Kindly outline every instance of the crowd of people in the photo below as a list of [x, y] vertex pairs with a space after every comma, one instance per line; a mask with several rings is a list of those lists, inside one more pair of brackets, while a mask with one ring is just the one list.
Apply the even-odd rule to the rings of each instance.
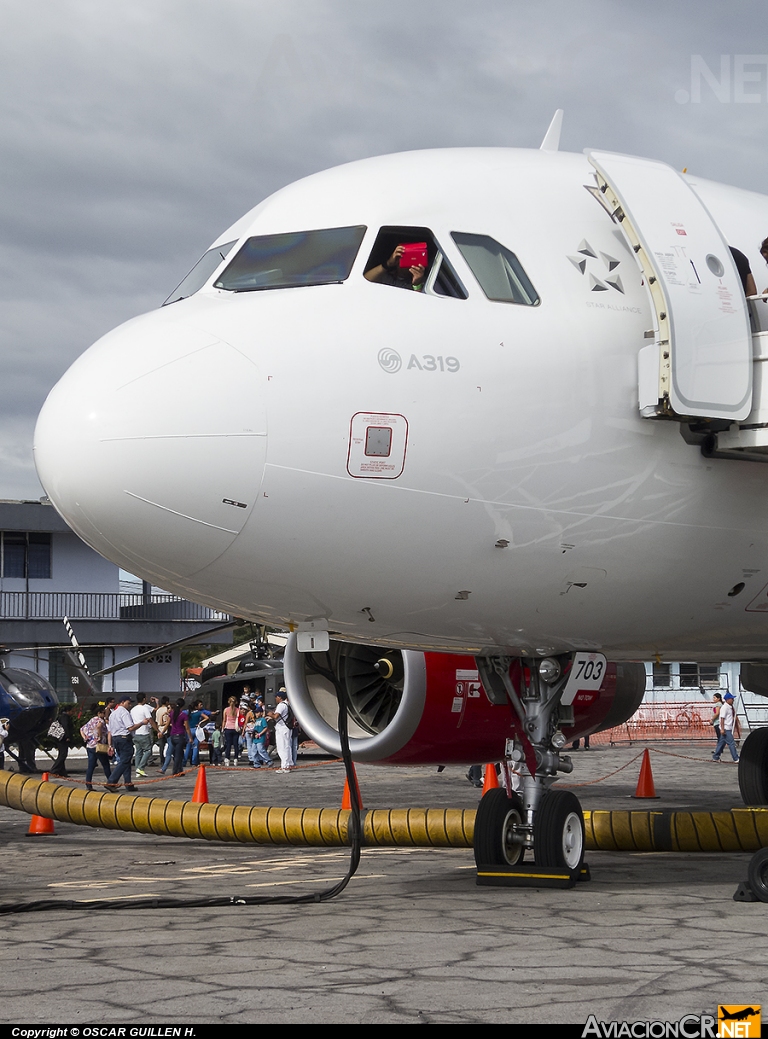
[[[148, 777], [156, 744], [159, 752], [158, 774], [181, 775], [188, 768], [202, 764], [201, 751], [208, 750], [208, 765], [215, 767], [237, 767], [244, 756], [252, 769], [273, 769], [279, 774], [287, 774], [296, 767], [299, 741], [299, 728], [283, 687], [277, 694], [274, 711], [267, 708], [262, 697], [252, 694], [249, 686], [245, 686], [240, 697], [230, 696], [222, 712], [204, 707], [200, 698], [187, 705], [181, 696], [172, 703], [169, 696], [148, 698], [143, 693], [108, 698], [93, 705], [91, 718], [79, 729], [87, 754], [86, 789], [93, 790], [93, 776], [99, 767], [104, 773], [106, 789], [114, 792], [123, 781], [126, 790], [135, 790], [131, 777], [132, 766], [137, 776]], [[51, 775], [66, 777], [66, 760], [72, 733], [71, 718], [66, 710], [60, 713], [55, 734], [58, 755], [50, 770]], [[273, 758], [273, 749], [279, 759], [279, 768]]]

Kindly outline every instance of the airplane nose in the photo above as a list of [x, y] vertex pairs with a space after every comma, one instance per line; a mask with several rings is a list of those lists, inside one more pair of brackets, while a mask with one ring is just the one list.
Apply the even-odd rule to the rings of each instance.
[[162, 311], [136, 318], [103, 337], [76, 362], [51, 391], [38, 418], [34, 442], [35, 461], [42, 484], [58, 511], [87, 543], [128, 570], [159, 581], [192, 575], [227, 549], [242, 528], [257, 499], [266, 459], [266, 413], [258, 368], [249, 356], [216, 336]]

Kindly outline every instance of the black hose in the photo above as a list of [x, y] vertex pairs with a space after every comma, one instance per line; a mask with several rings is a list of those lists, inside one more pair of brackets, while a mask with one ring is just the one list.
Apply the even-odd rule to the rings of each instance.
[[81, 910], [96, 906], [100, 909], [123, 910], [197, 908], [251, 905], [287, 905], [325, 902], [339, 895], [346, 887], [359, 866], [361, 854], [361, 838], [362, 830], [358, 792], [349, 745], [348, 722], [348, 703], [345, 689], [332, 672], [323, 668], [308, 656], [308, 662], [314, 670], [333, 685], [339, 705], [338, 728], [348, 787], [350, 792], [351, 814], [348, 831], [351, 848], [349, 867], [346, 876], [328, 890], [298, 895], [222, 896], [186, 898], [170, 897], [152, 897], [138, 902], [134, 899], [88, 900], [40, 900], [0, 904], [0, 915], [58, 910]]

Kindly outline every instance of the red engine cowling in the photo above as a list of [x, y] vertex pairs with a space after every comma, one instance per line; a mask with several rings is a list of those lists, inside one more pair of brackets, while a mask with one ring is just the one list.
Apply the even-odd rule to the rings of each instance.
[[[346, 692], [349, 704], [348, 723], [352, 756], [356, 761], [396, 765], [433, 764], [466, 764], [500, 760], [504, 755], [506, 739], [516, 735], [518, 720], [510, 704], [492, 704], [484, 692], [474, 657], [443, 653], [391, 650], [331, 641], [330, 653], [314, 656], [297, 652], [295, 636], [291, 636], [285, 651], [284, 672], [290, 703], [306, 734], [329, 752], [340, 753], [338, 730], [338, 704], [333, 684], [313, 667], [330, 668]], [[560, 724], [568, 741], [623, 723], [639, 707], [645, 688], [645, 669], [641, 663], [608, 664], [605, 680], [599, 690], [578, 692], [573, 705], [573, 725]]]

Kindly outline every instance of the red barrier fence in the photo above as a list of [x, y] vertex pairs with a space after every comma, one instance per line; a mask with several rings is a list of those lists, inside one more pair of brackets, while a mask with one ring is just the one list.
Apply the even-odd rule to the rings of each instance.
[[[607, 744], [632, 742], [673, 740], [688, 741], [698, 740], [714, 742], [716, 737], [711, 722], [713, 712], [711, 702], [661, 702], [641, 705], [637, 712], [623, 725], [590, 736], [590, 744]], [[747, 727], [742, 717], [739, 723], [744, 736], [747, 732]]]

